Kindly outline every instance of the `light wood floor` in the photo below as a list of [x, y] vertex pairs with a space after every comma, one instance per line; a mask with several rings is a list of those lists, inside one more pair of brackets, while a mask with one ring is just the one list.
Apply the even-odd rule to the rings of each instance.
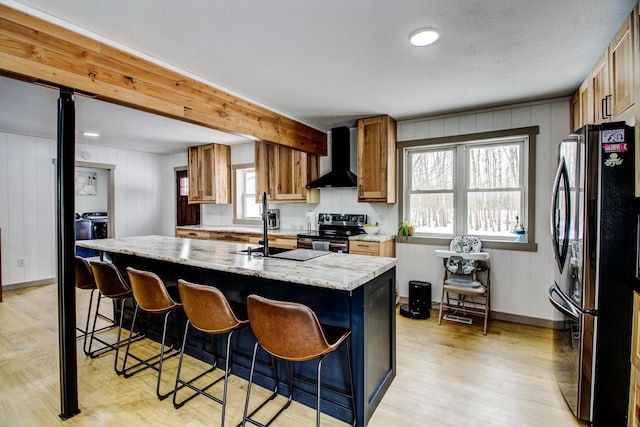
[[[397, 316], [397, 376], [368, 425], [374, 427], [418, 426], [578, 426], [555, 384], [551, 363], [551, 332], [546, 329], [495, 321], [490, 322], [488, 336], [483, 336], [479, 323], [471, 326], [447, 322], [437, 327], [437, 312], [433, 312], [430, 320], [412, 320]], [[78, 340], [78, 358], [80, 414], [64, 422], [60, 420], [57, 332], [57, 289], [55, 284], [5, 292], [0, 308], [0, 426], [114, 426], [118, 425], [199, 426], [220, 425], [220, 405], [200, 396], [176, 411], [169, 400], [159, 401], [155, 396], [155, 372], [148, 371], [124, 380], [113, 372], [113, 353], [94, 359], [85, 358]], [[232, 376], [227, 414], [227, 425], [233, 426], [241, 419], [246, 381]], [[314, 426], [314, 410], [295, 403], [272, 425], [277, 426]], [[78, 291], [78, 319], [85, 319], [87, 293]], [[345, 424], [323, 415], [322, 426], [345, 426]], [[175, 374], [176, 358], [166, 364], [167, 373]], [[172, 386], [171, 375], [166, 375], [165, 387]], [[148, 346], [148, 339], [140, 343], [139, 351]], [[190, 359], [191, 366], [201, 362]]]

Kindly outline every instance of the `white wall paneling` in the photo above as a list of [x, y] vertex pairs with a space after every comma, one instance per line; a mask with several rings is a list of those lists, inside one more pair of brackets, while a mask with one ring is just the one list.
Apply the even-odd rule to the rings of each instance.
[[[51, 141], [32, 137], [0, 133], [0, 226], [2, 230], [2, 263], [3, 285], [24, 282], [52, 279], [55, 275], [55, 253], [56, 249], [54, 229], [55, 219], [55, 167], [52, 162], [55, 147]], [[24, 260], [24, 266], [18, 266], [19, 260]]]
[[[51, 280], [56, 276], [55, 205], [55, 166], [52, 161], [56, 155], [56, 141], [0, 132], [0, 226], [2, 230], [2, 286]], [[116, 238], [138, 234], [158, 234], [162, 232], [161, 222], [162, 202], [173, 194], [172, 189], [165, 191], [161, 178], [162, 156], [151, 154], [81, 144], [77, 144], [77, 153], [88, 152], [95, 163], [115, 165], [115, 212], [111, 213], [115, 219]], [[20, 258], [25, 258], [25, 267], [17, 267]], [[84, 159], [77, 157], [79, 161], [87, 163]]]
[[[548, 302], [546, 294], [553, 279], [553, 256], [551, 250], [548, 221], [551, 198], [551, 187], [557, 159], [557, 145], [569, 132], [569, 104], [567, 99], [554, 100], [520, 105], [508, 108], [503, 107], [479, 112], [433, 118], [416, 119], [398, 123], [398, 140], [403, 141], [531, 126], [539, 126], [540, 131], [536, 139], [536, 195], [535, 220], [537, 252], [528, 252], [497, 250], [489, 250], [491, 257], [492, 310], [513, 315], [556, 321], [556, 315]], [[397, 283], [402, 296], [408, 296], [408, 281], [413, 280], [432, 282], [432, 297], [434, 301], [440, 301], [442, 265], [434, 255], [434, 249], [442, 249], [436, 246], [398, 243], [397, 248]]]

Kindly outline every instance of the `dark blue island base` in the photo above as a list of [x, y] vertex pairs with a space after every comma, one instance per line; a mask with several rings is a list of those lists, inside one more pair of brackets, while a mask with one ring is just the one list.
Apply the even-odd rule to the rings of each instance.
[[[155, 272], [164, 280], [172, 295], [177, 295], [177, 280], [181, 278], [189, 281], [216, 286], [231, 300], [244, 303], [248, 295], [256, 294], [275, 299], [303, 303], [315, 311], [321, 323], [352, 329], [352, 359], [357, 421], [357, 426], [365, 426], [396, 375], [395, 295], [395, 266], [352, 291], [343, 291], [220, 271], [129, 255], [109, 253], [111, 259], [126, 276], [126, 266]], [[324, 359], [322, 381], [323, 385], [348, 395], [349, 391], [346, 351], [344, 346]], [[255, 340], [250, 328], [243, 328], [233, 339], [233, 374], [248, 379], [251, 360], [251, 354]], [[312, 361], [294, 364], [294, 376], [310, 379], [311, 384], [301, 381], [294, 381], [294, 400], [315, 408], [315, 391], [316, 363]], [[323, 390], [321, 412], [349, 423], [353, 420], [350, 399], [330, 390]], [[192, 329], [193, 339], [188, 339], [186, 353], [207, 362], [212, 362], [212, 345], [209, 337], [201, 335]], [[261, 350], [259, 358], [265, 366], [258, 365], [255, 382], [269, 389], [274, 389], [268, 354]], [[172, 318], [168, 338], [176, 347], [180, 347], [187, 316], [181, 315]], [[147, 337], [160, 341], [162, 326], [162, 316], [144, 315], [144, 326]], [[280, 362], [278, 366], [279, 392], [288, 396], [288, 364]], [[218, 355], [224, 355], [224, 340], [218, 339], [216, 343]], [[125, 318], [131, 319], [134, 305], [129, 303], [125, 309]]]

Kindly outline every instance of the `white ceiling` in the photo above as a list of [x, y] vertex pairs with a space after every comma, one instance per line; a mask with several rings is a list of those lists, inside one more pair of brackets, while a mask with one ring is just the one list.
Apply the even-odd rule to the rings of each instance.
[[[320, 2], [293, 0], [217, 0], [178, 2], [171, 0], [0, 0], [1, 2], [150, 58], [324, 131], [339, 125], [353, 126], [356, 119], [386, 113], [399, 120], [531, 100], [570, 95], [576, 90], [638, 0], [398, 0], [324, 0]], [[134, 140], [146, 145], [142, 151], [171, 152], [172, 128], [179, 126], [176, 143], [213, 141], [209, 130], [162, 118], [161, 124], [129, 112], [120, 114], [110, 104], [100, 103], [91, 114], [110, 131], [119, 130], [131, 149]], [[421, 27], [436, 27], [442, 36], [433, 46], [417, 48], [408, 44], [409, 33]], [[83, 130], [85, 101], [97, 102], [77, 97], [79, 109], [77, 131]], [[0, 82], [0, 107], [3, 111], [6, 85]], [[39, 107], [30, 101], [26, 107]], [[18, 120], [29, 114], [20, 113]], [[101, 108], [110, 108], [102, 115]]]

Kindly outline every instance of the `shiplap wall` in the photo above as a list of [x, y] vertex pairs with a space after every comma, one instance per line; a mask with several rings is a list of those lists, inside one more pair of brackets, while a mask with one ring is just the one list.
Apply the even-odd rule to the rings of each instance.
[[[55, 144], [48, 140], [24, 136], [0, 133], [0, 227], [2, 231], [2, 267], [3, 285], [22, 282], [29, 282], [49, 279], [55, 276], [56, 253], [55, 232], [55, 167], [52, 160], [55, 155]], [[18, 258], [25, 258], [25, 267], [18, 267]]]
[[[0, 132], [0, 226], [2, 230], [2, 273], [3, 285], [50, 280], [56, 276], [55, 207], [55, 167], [52, 160], [56, 157], [56, 141]], [[163, 216], [163, 200], [173, 194], [172, 177], [164, 173], [164, 156], [81, 144], [77, 144], [76, 153], [85, 152], [91, 156], [91, 160], [77, 159], [85, 162], [115, 165], [115, 229], [117, 237], [160, 233]], [[26, 258], [26, 267], [18, 267], [18, 258]]]
[[[548, 320], [558, 318], [547, 299], [547, 291], [553, 280], [553, 258], [549, 233], [549, 212], [551, 200], [551, 189], [557, 161], [557, 149], [559, 142], [569, 134], [569, 101], [564, 99], [465, 114], [398, 122], [398, 141], [404, 141], [532, 126], [540, 126], [536, 141], [536, 178], [535, 221], [537, 252], [508, 251], [487, 249], [491, 256], [491, 269], [492, 311], [518, 316]], [[401, 295], [408, 295], [408, 281], [413, 280], [432, 282], [432, 300], [440, 301], [443, 268], [441, 260], [435, 257], [434, 250], [446, 248], [437, 246], [400, 243], [396, 248], [398, 261], [397, 268], [397, 281]]]

